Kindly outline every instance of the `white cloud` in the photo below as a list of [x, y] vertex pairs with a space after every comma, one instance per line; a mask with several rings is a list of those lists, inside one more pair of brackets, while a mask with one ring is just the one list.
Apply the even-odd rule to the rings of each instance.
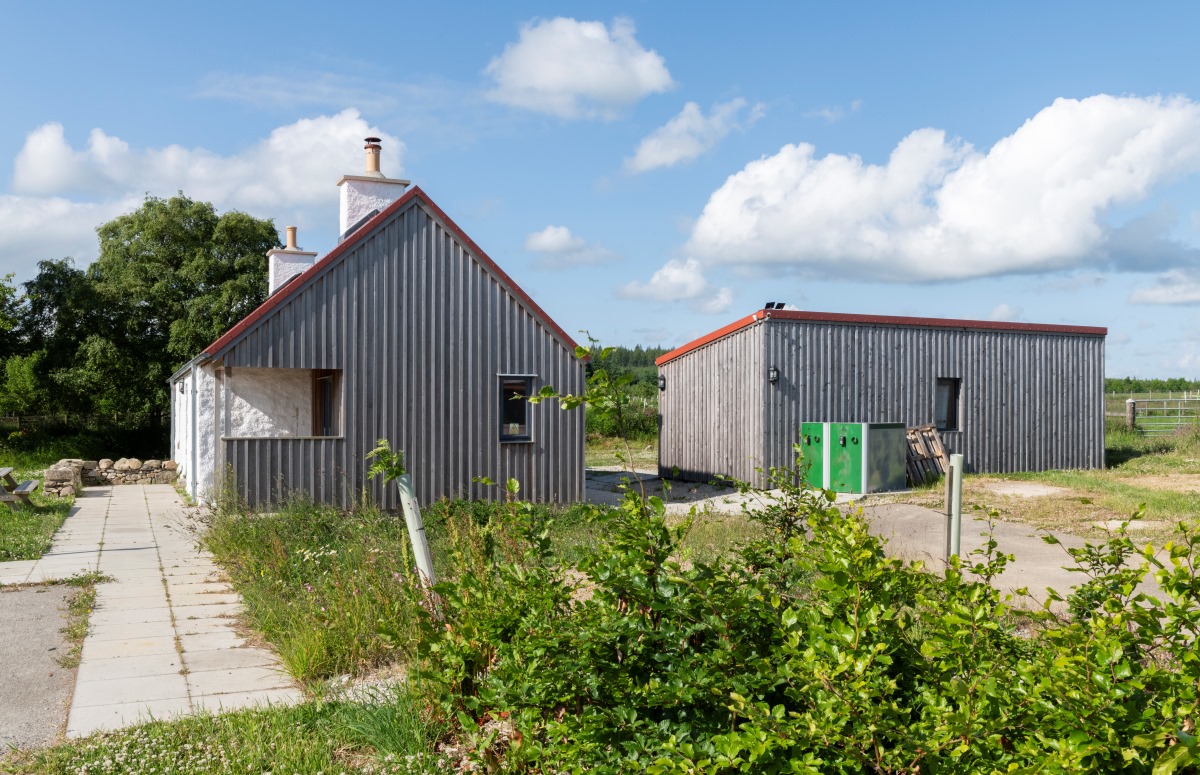
[[97, 256], [98, 249], [96, 227], [118, 215], [136, 208], [141, 197], [96, 203], [75, 202], [61, 197], [28, 197], [0, 195], [0, 274], [16, 273], [18, 282], [33, 277], [37, 261], [70, 256], [76, 258], [78, 266], [84, 266]]
[[1194, 270], [1177, 269], [1164, 273], [1157, 278], [1151, 287], [1134, 289], [1129, 299], [1131, 303], [1162, 305], [1185, 305], [1200, 304], [1200, 271]]
[[369, 135], [381, 136], [384, 145], [383, 172], [393, 177], [399, 177], [404, 146], [399, 140], [370, 125], [352, 108], [333, 115], [300, 120], [272, 131], [270, 135], [240, 153], [224, 156], [203, 148], [185, 148], [176, 144], [160, 148], [135, 149], [119, 138], [93, 128], [85, 149], [77, 150], [66, 141], [62, 125], [50, 122], [30, 132], [14, 163], [13, 190], [20, 194], [106, 196], [145, 192], [166, 196], [180, 190], [193, 198], [212, 202], [218, 206], [257, 209], [329, 202], [332, 185], [341, 175], [363, 169], [362, 138]]
[[820, 107], [805, 114], [806, 116], [820, 118], [829, 123], [834, 123], [843, 119], [846, 115], [858, 112], [862, 106], [862, 101], [857, 99], [851, 102], [848, 106], [837, 105]]
[[223, 156], [207, 149], [170, 145], [158, 148], [136, 148], [101, 129], [92, 129], [85, 147], [75, 148], [67, 141], [62, 124], [48, 123], [31, 131], [14, 162], [13, 195], [0, 195], [0, 273], [12, 271], [26, 277], [37, 260], [72, 255], [83, 265], [97, 255], [95, 228], [111, 218], [139, 207], [145, 195], [170, 196], [181, 190], [193, 199], [211, 202], [220, 210], [240, 208], [262, 218], [288, 219], [301, 225], [314, 220], [336, 225], [336, 182], [341, 175], [363, 169], [362, 138], [369, 135], [381, 136], [384, 142], [383, 170], [389, 175], [399, 176], [404, 147], [398, 139], [369, 125], [354, 109], [303, 120], [279, 128], [241, 152]]
[[695, 311], [712, 314], [722, 313], [728, 309], [733, 299], [732, 291], [729, 287], [714, 288], [704, 276], [700, 264], [694, 259], [669, 261], [653, 274], [645, 284], [633, 281], [618, 289], [617, 295], [622, 298], [662, 302], [687, 301]]
[[687, 102], [681, 112], [642, 140], [633, 156], [624, 161], [626, 171], [638, 173], [691, 161], [714, 147], [733, 130], [751, 125], [763, 115], [765, 108], [761, 103], [754, 106], [743, 122], [739, 121], [747, 102], [741, 97], [715, 105], [709, 115], [705, 116], [697, 103]]
[[618, 109], [634, 103], [650, 94], [664, 92], [674, 85], [663, 59], [656, 51], [644, 49], [636, 39], [632, 20], [617, 18], [609, 28], [603, 22], [557, 17], [532, 21], [521, 26], [518, 42], [507, 44], [502, 54], [491, 60], [484, 72], [495, 84], [486, 96], [497, 102], [566, 118], [615, 116]]
[[707, 263], [763, 264], [793, 268], [812, 274], [899, 282], [963, 279], [1020, 272], [1035, 273], [1082, 267], [1140, 267], [1176, 264], [1192, 252], [1164, 239], [1163, 223], [1151, 218], [1115, 229], [1104, 220], [1110, 207], [1145, 200], [1159, 184], [1200, 171], [1200, 105], [1183, 98], [1098, 96], [1080, 100], [1058, 99], [985, 153], [936, 129], [918, 129], [899, 143], [885, 165], [866, 164], [860, 157], [835, 154], [818, 157], [813, 145], [795, 144], [749, 164], [713, 193], [693, 228], [687, 247], [689, 254]]
[[1021, 308], [1010, 305], [1006, 303], [1000, 303], [994, 307], [987, 317], [988, 321], [1000, 321], [1011, 322], [1020, 320], [1022, 312]]
[[531, 233], [526, 237], [524, 245], [526, 250], [540, 254], [539, 266], [549, 269], [560, 269], [574, 266], [604, 263], [614, 260], [617, 256], [598, 245], [589, 245], [584, 239], [572, 234], [566, 226], [549, 225], [540, 231]]

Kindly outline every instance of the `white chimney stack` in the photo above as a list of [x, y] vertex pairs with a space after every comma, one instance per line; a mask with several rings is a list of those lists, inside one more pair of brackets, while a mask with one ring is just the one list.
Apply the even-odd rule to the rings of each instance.
[[337, 183], [340, 188], [340, 216], [339, 241], [343, 240], [365, 223], [373, 213], [384, 209], [403, 195], [411, 181], [386, 178], [380, 170], [380, 157], [381, 151], [380, 138], [369, 137], [365, 139], [366, 159], [366, 169], [362, 175], [346, 175]]
[[317, 253], [299, 250], [296, 240], [297, 226], [286, 226], [286, 247], [282, 249], [273, 249], [267, 252], [269, 263], [269, 296], [273, 294], [290, 280], [310, 267], [315, 263]]

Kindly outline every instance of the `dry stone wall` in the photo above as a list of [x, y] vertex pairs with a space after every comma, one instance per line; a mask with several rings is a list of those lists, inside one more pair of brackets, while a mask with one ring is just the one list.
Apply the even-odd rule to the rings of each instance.
[[108, 459], [95, 460], [63, 459], [45, 471], [43, 492], [61, 496], [77, 494], [80, 488], [86, 486], [150, 484], [174, 484], [178, 477], [177, 465], [174, 461], [148, 460], [144, 461], [134, 458], [122, 458], [115, 461]]

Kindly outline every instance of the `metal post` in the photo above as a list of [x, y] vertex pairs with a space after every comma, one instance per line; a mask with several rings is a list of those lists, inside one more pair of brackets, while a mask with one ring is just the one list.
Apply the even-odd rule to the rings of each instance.
[[950, 556], [960, 555], [961, 540], [962, 498], [963, 454], [952, 454], [951, 459], [951, 512], [949, 521], [948, 542], [948, 560]]
[[1137, 406], [1136, 399], [1130, 398], [1126, 402], [1126, 425], [1128, 430], [1132, 431], [1136, 429]]
[[427, 584], [431, 586], [436, 583], [430, 551], [417, 501], [410, 477], [406, 473], [396, 479], [401, 503], [414, 553], [415, 560], [419, 571], [424, 577]]

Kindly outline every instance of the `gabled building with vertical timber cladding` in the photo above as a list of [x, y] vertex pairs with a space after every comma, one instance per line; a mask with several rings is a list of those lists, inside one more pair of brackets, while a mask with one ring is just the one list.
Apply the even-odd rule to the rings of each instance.
[[824, 313], [765, 308], [659, 357], [660, 381], [659, 473], [665, 477], [704, 481], [719, 475], [763, 485], [761, 470], [792, 465], [801, 422], [903, 423], [909, 426], [937, 425], [948, 453], [962, 453], [967, 472], [1007, 472], [1098, 468], [1104, 465], [1104, 365], [1106, 329], [1096, 327]]
[[341, 180], [341, 242], [323, 258], [295, 246], [295, 228], [288, 227], [288, 246], [270, 252], [268, 300], [172, 376], [172, 448], [188, 493], [199, 501], [229, 489], [254, 506], [280, 501], [295, 495], [347, 508], [365, 496], [387, 509], [398, 507], [396, 490], [369, 476], [366, 455], [382, 438], [401, 451], [421, 502], [447, 497], [497, 498], [499, 491], [472, 479], [519, 480], [523, 500], [576, 503], [584, 497], [584, 412], [560, 410], [556, 403], [532, 404], [525, 400], [546, 385], [576, 394], [584, 389], [584, 364], [575, 357], [575, 342], [419, 188], [379, 173], [379, 139], [367, 138], [367, 171]]

